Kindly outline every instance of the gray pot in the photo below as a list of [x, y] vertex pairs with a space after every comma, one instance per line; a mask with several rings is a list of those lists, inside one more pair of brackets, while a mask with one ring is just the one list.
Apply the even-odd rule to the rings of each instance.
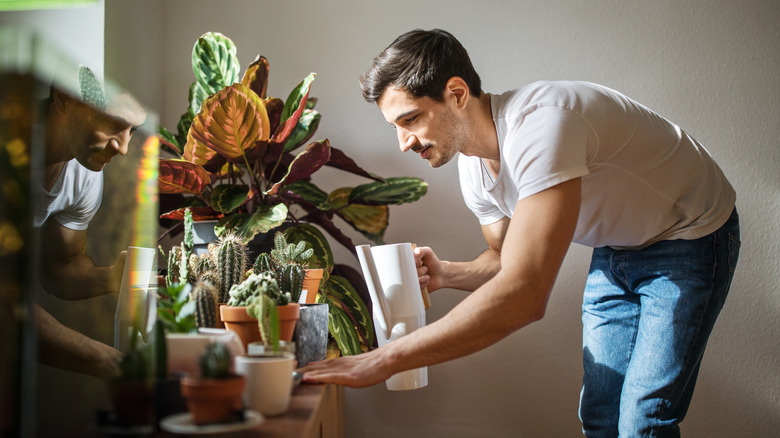
[[326, 358], [328, 338], [328, 304], [323, 303], [321, 304], [301, 304], [300, 309], [300, 316], [297, 322], [293, 336], [293, 341], [296, 346], [296, 357], [299, 367], [304, 366], [310, 362], [320, 361]]

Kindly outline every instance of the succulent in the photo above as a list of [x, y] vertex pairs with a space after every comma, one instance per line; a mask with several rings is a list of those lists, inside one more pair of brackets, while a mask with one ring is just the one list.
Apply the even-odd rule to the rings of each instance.
[[194, 244], [193, 225], [193, 221], [192, 214], [190, 209], [186, 209], [184, 213], [184, 236], [181, 245], [182, 254], [181, 252], [179, 275], [179, 280], [183, 282], [189, 279], [189, 262]]
[[79, 82], [82, 101], [92, 106], [96, 109], [101, 111], [105, 111], [106, 107], [105, 97], [103, 89], [100, 83], [94, 75], [90, 68], [82, 64], [79, 68]]
[[299, 300], [303, 287], [303, 282], [306, 274], [304, 268], [299, 265], [294, 264], [290, 264], [285, 266], [279, 271], [278, 280], [280, 288], [283, 292], [289, 293], [291, 298], [292, 302], [296, 302]]
[[230, 306], [248, 306], [254, 298], [264, 295], [269, 297], [278, 305], [290, 304], [290, 295], [282, 293], [274, 275], [269, 272], [259, 274], [250, 274], [248, 278], [239, 284], [235, 285], [231, 288], [229, 293], [230, 297], [227, 303]]
[[217, 342], [208, 345], [204, 353], [200, 358], [199, 363], [202, 378], [223, 379], [232, 376], [231, 370], [232, 358], [225, 344]]
[[182, 248], [179, 244], [175, 246], [173, 246], [169, 252], [167, 259], [167, 265], [166, 286], [170, 287], [179, 282], [179, 277], [181, 260], [182, 256]]
[[278, 266], [282, 266], [291, 264], [302, 265], [304, 268], [308, 266], [308, 261], [315, 252], [312, 248], [307, 248], [307, 242], [299, 240], [298, 244], [288, 244], [285, 235], [280, 232], [276, 232], [274, 236], [274, 248], [270, 251], [270, 256]]

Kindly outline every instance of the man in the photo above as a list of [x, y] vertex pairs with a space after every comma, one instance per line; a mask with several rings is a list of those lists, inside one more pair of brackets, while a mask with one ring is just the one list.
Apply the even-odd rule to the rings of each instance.
[[547, 300], [571, 241], [595, 248], [583, 302], [583, 356], [585, 373], [579, 409], [585, 435], [592, 437], [623, 436], [676, 436], [690, 400], [706, 342], [727, 294], [738, 254], [739, 230], [734, 191], [705, 149], [676, 125], [612, 89], [584, 82], [539, 82], [499, 95], [485, 94], [463, 46], [448, 32], [415, 30], [401, 36], [375, 59], [360, 81], [365, 99], [376, 103], [386, 120], [395, 127], [402, 152], [412, 150], [437, 168], [457, 156], [464, 201], [479, 219], [489, 249], [469, 263], [441, 261], [430, 248], [420, 248], [416, 255], [421, 285], [432, 291], [446, 287], [475, 291], [443, 318], [392, 343], [362, 355], [306, 366], [304, 380], [334, 382], [357, 387], [375, 384], [400, 371], [443, 362], [478, 351], [544, 316]]
[[[42, 276], [41, 283], [48, 292], [66, 300], [77, 300], [118, 292], [124, 267], [125, 251], [119, 255], [115, 264], [108, 267], [98, 267], [86, 253], [86, 241], [87, 227], [101, 203], [103, 183], [102, 169], [117, 155], [126, 155], [131, 135], [145, 121], [146, 113], [137, 101], [128, 94], [118, 94], [105, 105], [102, 98], [85, 102], [53, 88], [47, 111], [45, 162], [37, 201], [34, 225], [40, 229], [40, 246], [39, 257]], [[35, 307], [40, 347], [39, 358], [43, 363], [108, 379], [118, 374], [118, 361], [122, 354], [109, 346], [89, 338], [64, 326], [40, 307]]]

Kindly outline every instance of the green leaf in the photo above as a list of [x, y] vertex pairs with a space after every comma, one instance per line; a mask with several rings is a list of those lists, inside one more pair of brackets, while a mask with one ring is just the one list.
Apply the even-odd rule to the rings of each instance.
[[265, 233], [281, 225], [287, 219], [288, 207], [284, 204], [280, 203], [273, 206], [260, 205], [257, 209], [245, 222], [237, 228], [239, 235], [243, 237], [245, 241], [249, 241], [258, 233]]
[[380, 204], [384, 205], [391, 204], [400, 204], [414, 202], [418, 200], [427, 193], [428, 184], [419, 178], [411, 177], [386, 178], [383, 182], [372, 182], [354, 187], [349, 195], [349, 203]]
[[290, 152], [303, 144], [312, 137], [318, 127], [321, 117], [319, 112], [312, 110], [305, 110], [299, 119], [298, 122], [292, 132], [286, 140], [283, 151], [286, 152]]
[[223, 213], [229, 213], [245, 203], [250, 193], [248, 185], [242, 185], [222, 184], [214, 188], [211, 197], [211, 206], [216, 210]]
[[[281, 121], [284, 121], [290, 118], [293, 114], [299, 108], [302, 98], [308, 94], [311, 85], [317, 73], [311, 73], [292, 90], [285, 102], [284, 108], [282, 112]], [[304, 108], [305, 110], [305, 103]]]
[[197, 81], [209, 96], [227, 86], [238, 82], [240, 66], [236, 54], [237, 50], [235, 44], [228, 37], [216, 32], [208, 32], [200, 37], [193, 47], [192, 56], [192, 68]]
[[366, 338], [367, 345], [372, 345], [374, 338], [373, 324], [367, 308], [357, 292], [347, 280], [346, 278], [336, 275], [331, 275], [326, 283], [321, 286], [321, 293], [324, 293], [335, 302], [339, 303], [340, 307], [352, 317], [354, 324]]
[[192, 194], [199, 195], [211, 182], [208, 172], [200, 166], [187, 161], [176, 159], [159, 159], [158, 164], [158, 182], [160, 193], [181, 194]]
[[369, 205], [353, 203], [349, 203], [349, 194], [352, 189], [348, 188], [341, 188], [330, 193], [329, 197], [329, 201], [340, 217], [346, 221], [358, 231], [369, 237], [373, 241], [381, 240], [383, 234], [388, 225], [389, 211], [387, 205]]
[[268, 140], [270, 129], [264, 103], [253, 91], [241, 84], [234, 84], [221, 90], [204, 101], [201, 112], [196, 115], [190, 128], [183, 155], [184, 159], [200, 165], [205, 164], [217, 154], [235, 162], [241, 162], [246, 150], [253, 148], [258, 140]]
[[322, 232], [311, 224], [304, 223], [300, 223], [295, 226], [287, 228], [283, 232], [287, 242], [306, 242], [314, 252], [309, 261], [309, 268], [321, 268], [329, 271], [334, 264], [334, 260], [331, 248], [326, 238]]
[[315, 205], [319, 210], [327, 211], [331, 209], [331, 207], [328, 201], [328, 194], [309, 181], [299, 181], [285, 185], [285, 189], [294, 193], [302, 198], [306, 201]]
[[329, 331], [338, 344], [339, 348], [344, 356], [360, 354], [362, 351], [359, 336], [355, 327], [347, 314], [329, 297], [326, 297], [321, 300], [329, 305], [329, 311], [328, 320]]

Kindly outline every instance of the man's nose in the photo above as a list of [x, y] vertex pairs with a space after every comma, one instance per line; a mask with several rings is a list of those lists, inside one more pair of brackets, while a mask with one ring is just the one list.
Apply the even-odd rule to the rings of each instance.
[[127, 131], [123, 131], [109, 141], [109, 146], [117, 152], [118, 154], [123, 156], [127, 154], [129, 144], [131, 136], [129, 130], [125, 130]]
[[401, 128], [397, 128], [397, 132], [400, 150], [404, 153], [410, 149], [416, 144], [417, 140], [416, 136], [408, 131]]

